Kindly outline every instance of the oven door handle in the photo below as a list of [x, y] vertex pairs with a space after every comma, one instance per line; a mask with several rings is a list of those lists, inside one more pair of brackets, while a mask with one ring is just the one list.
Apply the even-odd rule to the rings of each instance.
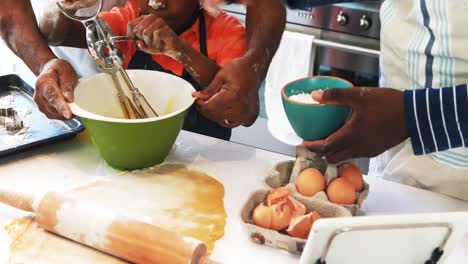
[[314, 39], [313, 42], [316, 45], [320, 47], [331, 48], [352, 53], [374, 57], [380, 57], [380, 51], [378, 50], [371, 49], [358, 47], [345, 44], [318, 39]]

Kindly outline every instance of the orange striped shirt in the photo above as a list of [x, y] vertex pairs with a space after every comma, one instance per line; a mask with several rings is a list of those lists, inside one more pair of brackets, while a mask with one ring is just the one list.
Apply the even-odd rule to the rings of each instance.
[[[223, 12], [215, 17], [205, 12], [204, 14], [206, 22], [207, 41], [208, 57], [216, 62], [221, 67], [233, 59], [241, 57], [246, 53], [246, 33], [242, 24], [235, 18]], [[124, 7], [116, 7], [108, 12], [102, 12], [99, 16], [109, 24], [115, 36], [126, 36], [128, 22], [135, 19], [141, 15], [138, 7], [137, 0], [128, 0]], [[183, 65], [168, 56], [162, 55], [153, 55], [152, 58], [164, 68], [180, 76], [183, 71]], [[197, 50], [200, 50], [199, 39], [199, 22], [198, 18], [193, 25], [179, 36]], [[118, 44], [118, 48], [122, 51], [125, 59], [124, 68], [128, 68], [129, 63], [137, 50], [133, 42], [123, 42]]]

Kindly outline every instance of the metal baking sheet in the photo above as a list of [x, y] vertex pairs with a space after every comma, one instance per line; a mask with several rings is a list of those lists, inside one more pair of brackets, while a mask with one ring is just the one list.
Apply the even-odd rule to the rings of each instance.
[[0, 126], [0, 157], [2, 157], [52, 142], [73, 137], [84, 129], [83, 125], [77, 117], [67, 121], [53, 120], [49, 119], [43, 114], [39, 110], [33, 100], [34, 89], [25, 82], [17, 75], [0, 76], [0, 108], [5, 108], [12, 107], [22, 117], [24, 126], [22, 130], [14, 132], [7, 131], [4, 127]]

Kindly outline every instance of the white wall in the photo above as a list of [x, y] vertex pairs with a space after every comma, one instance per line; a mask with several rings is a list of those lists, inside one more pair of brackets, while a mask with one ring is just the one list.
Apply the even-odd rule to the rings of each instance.
[[22, 61], [10, 50], [2, 40], [0, 40], [0, 76], [11, 74], [16, 74], [18, 75], [32, 86], [34, 86], [35, 81], [36, 77]]

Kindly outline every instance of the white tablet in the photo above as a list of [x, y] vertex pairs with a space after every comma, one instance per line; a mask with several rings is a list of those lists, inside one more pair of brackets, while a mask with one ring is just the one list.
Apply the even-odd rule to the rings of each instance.
[[347, 218], [321, 219], [315, 223], [304, 249], [300, 262], [302, 264], [387, 264], [442, 263], [452, 250], [468, 231], [468, 211], [456, 213], [444, 213], [384, 216], [371, 216]]

